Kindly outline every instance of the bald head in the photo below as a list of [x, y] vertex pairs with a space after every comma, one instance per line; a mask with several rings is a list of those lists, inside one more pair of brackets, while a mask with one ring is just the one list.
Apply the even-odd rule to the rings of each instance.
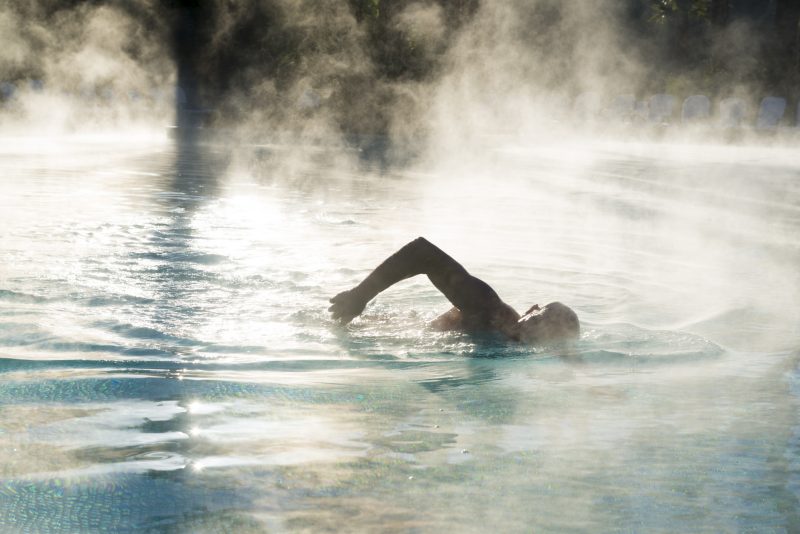
[[543, 307], [536, 305], [529, 309], [526, 313], [518, 322], [520, 330], [520, 341], [535, 344], [576, 339], [580, 333], [580, 325], [577, 315], [572, 309], [560, 302], [552, 302]]

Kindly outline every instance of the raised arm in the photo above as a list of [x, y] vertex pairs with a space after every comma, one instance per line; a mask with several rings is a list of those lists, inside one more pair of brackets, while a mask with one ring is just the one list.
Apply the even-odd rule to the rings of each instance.
[[419, 274], [426, 274], [431, 281], [445, 296], [448, 300], [466, 316], [477, 317], [487, 316], [502, 302], [492, 288], [481, 280], [471, 275], [455, 260], [440, 249], [425, 239], [420, 237], [404, 246], [381, 264], [363, 281], [353, 289], [343, 292], [330, 299], [333, 318], [347, 323], [362, 312], [368, 302], [379, 293], [397, 282]]

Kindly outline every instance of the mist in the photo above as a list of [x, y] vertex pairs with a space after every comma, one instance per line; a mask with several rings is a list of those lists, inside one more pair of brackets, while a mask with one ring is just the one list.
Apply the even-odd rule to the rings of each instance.
[[[441, 153], [441, 143], [461, 143], [483, 135], [552, 136], [554, 128], [561, 136], [652, 133], [646, 106], [651, 95], [665, 92], [677, 98], [668, 121], [680, 127], [681, 103], [691, 94], [707, 95], [713, 106], [707, 123], [718, 123], [719, 100], [734, 96], [746, 101], [745, 124], [753, 124], [760, 98], [777, 92], [789, 102], [782, 124], [793, 124], [795, 97], [789, 79], [776, 81], [767, 58], [774, 48], [760, 14], [733, 17], [723, 27], [687, 10], [686, 21], [650, 2], [462, 1], [371, 2], [356, 0], [257, 0], [200, 2], [139, 0], [132, 2], [6, 2], [0, 10], [2, 41], [0, 76], [4, 81], [3, 122], [53, 130], [91, 128], [101, 124], [122, 129], [138, 121], [175, 125], [182, 120], [174, 111], [188, 111], [193, 125], [225, 132], [225, 138], [245, 141], [291, 139], [298, 143], [381, 147], [383, 151], [415, 157]], [[636, 107], [619, 111], [619, 96], [634, 98]]]
[[110, 128], [119, 131], [155, 126], [156, 122], [170, 116], [174, 110], [175, 76], [164, 37], [169, 34], [169, 23], [155, 7], [157, 2], [15, 2], [4, 2], [0, 10], [0, 50], [0, 78], [3, 84], [3, 97], [0, 129], [31, 134], [49, 134]]
[[[653, 214], [646, 222], [655, 246], [670, 247], [677, 256], [701, 258], [705, 271], [733, 282], [742, 269], [758, 271], [762, 253], [725, 245], [723, 253], [713, 225], [756, 225], [753, 239], [780, 242], [784, 236], [770, 234], [786, 207], [769, 186], [754, 186], [743, 180], [726, 181], [702, 158], [715, 153], [719, 161], [755, 165], [764, 157], [796, 161], [783, 147], [795, 146], [793, 75], [782, 81], [771, 74], [777, 67], [764, 58], [776, 47], [763, 25], [768, 9], [719, 24], [686, 10], [685, 20], [646, 2], [582, 1], [404, 1], [391, 3], [350, 0], [259, 0], [194, 2], [139, 0], [132, 2], [6, 2], [0, 10], [0, 78], [5, 80], [0, 131], [36, 135], [98, 131], [131, 132], [144, 129], [164, 138], [168, 129], [195, 142], [225, 144], [234, 152], [229, 173], [315, 188], [314, 169], [360, 174], [414, 173], [432, 177], [420, 186], [425, 195], [447, 202], [454, 187], [475, 193], [450, 215], [462, 222], [440, 237], [458, 249], [483, 222], [459, 215], [481, 211], [481, 190], [520, 186], [519, 163], [554, 170], [530, 201], [549, 211], [549, 234], [529, 241], [530, 248], [572, 237], [577, 230], [595, 236], [598, 226], [624, 250], [629, 220], [620, 214], [617, 201], [584, 203], [582, 191], [607, 189], [609, 199], [628, 194]], [[688, 183], [646, 185], [632, 189], [598, 179], [617, 158], [676, 161], [700, 173]], [[788, 99], [782, 118], [770, 129], [755, 128], [760, 98], [771, 95]], [[789, 289], [776, 297], [782, 306], [793, 307], [799, 284], [784, 263], [764, 275], [764, 294], [777, 278], [789, 282]], [[706, 116], [690, 124], [681, 120], [681, 105], [690, 95], [705, 95], [710, 105]], [[743, 105], [737, 124], [723, 124], [723, 100], [734, 98]], [[671, 113], [653, 120], [656, 93], [674, 96]], [[651, 267], [653, 280], [661, 277], [678, 286], [692, 276]], [[602, 250], [596, 250], [596, 264], [629, 271]], [[501, 214], [513, 224], [526, 227], [525, 213]], [[436, 209], [420, 232], [437, 234]], [[776, 148], [773, 154], [740, 150], [747, 145]], [[729, 304], [697, 302], [697, 307], [726, 308]], [[667, 208], [645, 204], [670, 199]]]

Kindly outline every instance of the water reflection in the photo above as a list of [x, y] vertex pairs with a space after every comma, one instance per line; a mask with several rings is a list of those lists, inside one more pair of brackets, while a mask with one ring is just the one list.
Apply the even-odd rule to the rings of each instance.
[[[0, 269], [0, 447], [9, 452], [0, 464], [0, 527], [12, 530], [341, 530], [343, 524], [355, 530], [610, 530], [623, 523], [647, 530], [719, 531], [770, 528], [792, 531], [797, 524], [798, 364], [794, 279], [797, 250], [791, 187], [784, 201], [777, 192], [795, 170], [777, 166], [756, 185], [732, 169], [614, 154], [577, 167], [569, 160], [531, 165], [526, 152], [498, 161], [489, 176], [504, 175], [516, 194], [487, 186], [480, 176], [346, 176], [319, 170], [302, 181], [261, 180], [237, 168], [229, 153], [178, 139], [177, 144], [119, 154], [46, 159], [42, 170], [26, 157], [0, 164], [17, 169], [16, 180], [3, 179], [0, 248], [12, 260]], [[430, 235], [519, 307], [552, 297], [571, 301], [584, 318], [582, 339], [567, 352], [434, 332], [426, 324], [448, 305], [426, 280], [411, 280], [381, 296], [360, 320], [346, 328], [335, 327], [323, 313], [327, 296], [359, 280], [391, 247], [419, 234]], [[713, 204], [706, 224], [702, 210], [681, 211], [684, 202]], [[85, 200], [81, 210], [53, 209], [67, 198]], [[731, 172], [737, 191], [714, 192]], [[520, 243], [520, 229], [536, 228]]]

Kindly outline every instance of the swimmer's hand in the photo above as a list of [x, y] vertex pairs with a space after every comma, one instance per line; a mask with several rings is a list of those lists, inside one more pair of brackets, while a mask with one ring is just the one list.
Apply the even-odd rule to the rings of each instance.
[[328, 309], [332, 314], [333, 319], [339, 321], [343, 324], [347, 324], [354, 318], [362, 313], [367, 303], [355, 288], [340, 293], [330, 299], [331, 305]]

